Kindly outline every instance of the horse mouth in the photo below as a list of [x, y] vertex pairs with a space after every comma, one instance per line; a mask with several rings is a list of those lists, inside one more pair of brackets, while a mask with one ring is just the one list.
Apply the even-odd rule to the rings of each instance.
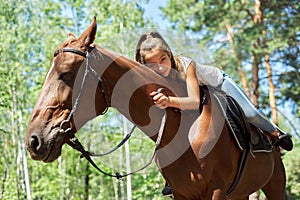
[[58, 132], [60, 131], [56, 128], [51, 131], [50, 135], [52, 135], [51, 139], [49, 139], [47, 146], [48, 151], [45, 157], [42, 161], [46, 163], [52, 162], [56, 160], [61, 154], [62, 149], [62, 145], [64, 144], [65, 135]]
[[54, 143], [52, 142], [48, 145], [50, 146], [49, 149], [48, 153], [44, 159], [43, 158], [43, 162], [47, 163], [52, 162], [57, 158], [54, 158], [58, 156], [56, 154], [54, 157], [53, 148]]

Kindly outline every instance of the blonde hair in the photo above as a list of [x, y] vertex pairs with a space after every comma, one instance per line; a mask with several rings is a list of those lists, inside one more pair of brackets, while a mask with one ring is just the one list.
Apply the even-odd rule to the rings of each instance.
[[[146, 64], [144, 58], [147, 53], [155, 49], [160, 49], [167, 53], [170, 58], [171, 62], [171, 68], [176, 69], [171, 71], [169, 76], [173, 79], [179, 78], [185, 78], [184, 75], [182, 64], [179, 59], [178, 57], [174, 57], [172, 52], [169, 46], [163, 38], [158, 32], [151, 32], [142, 35], [139, 40], [136, 47], [135, 58], [136, 61], [142, 64]], [[178, 72], [180, 73], [175, 73]]]

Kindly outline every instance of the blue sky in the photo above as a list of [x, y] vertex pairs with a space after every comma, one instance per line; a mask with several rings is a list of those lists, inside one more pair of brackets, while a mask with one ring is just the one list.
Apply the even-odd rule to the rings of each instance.
[[162, 17], [162, 13], [159, 8], [159, 7], [163, 7], [167, 5], [167, 1], [165, 0], [149, 0], [149, 2], [148, 4], [144, 4], [145, 14], [146, 17], [151, 19], [161, 27], [166, 25], [167, 24], [168, 24], [167, 20], [164, 20]]

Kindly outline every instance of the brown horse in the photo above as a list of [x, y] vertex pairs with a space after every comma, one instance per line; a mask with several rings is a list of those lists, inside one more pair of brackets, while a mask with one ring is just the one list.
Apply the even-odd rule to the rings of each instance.
[[155, 107], [149, 93], [162, 87], [171, 95], [182, 96], [186, 95], [185, 81], [174, 81], [163, 78], [151, 70], [125, 57], [104, 49], [98, 46], [93, 45], [97, 27], [95, 18], [92, 24], [78, 39], [70, 33], [68, 38], [55, 52], [50, 69], [47, 75], [39, 98], [35, 106], [27, 129], [26, 144], [32, 158], [46, 162], [51, 162], [57, 159], [61, 153], [62, 145], [69, 141], [70, 136], [67, 132], [74, 134], [88, 121], [105, 112], [108, 106], [113, 106], [135, 124], [154, 141], [156, 141], [164, 112], [166, 113], [166, 120], [161, 139], [156, 152], [156, 163], [162, 174], [172, 188], [174, 199], [247, 199], [250, 194], [262, 188], [269, 200], [282, 200], [284, 195], [285, 179], [285, 172], [280, 153], [274, 149], [269, 153], [263, 152], [248, 156], [238, 183], [232, 188], [239, 167], [239, 163], [243, 154], [229, 133], [229, 129], [218, 106], [214, 105], [214, 100], [208, 96], [207, 103], [201, 108], [202, 112], [196, 111], [179, 111], [169, 108], [164, 111]]

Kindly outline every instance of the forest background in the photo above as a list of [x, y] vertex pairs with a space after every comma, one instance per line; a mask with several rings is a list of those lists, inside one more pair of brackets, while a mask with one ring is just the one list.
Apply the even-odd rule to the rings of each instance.
[[[157, 16], [151, 16], [147, 9], [155, 2], [144, 0], [138, 1], [122, 0], [39, 0], [1, 0], [0, 19], [0, 133], [0, 200], [31, 199], [37, 200], [58, 199], [104, 199], [164, 199], [160, 193], [165, 184], [155, 164], [121, 182], [98, 173], [84, 160], [79, 160], [79, 154], [68, 147], [63, 147], [63, 154], [56, 162], [49, 164], [33, 161], [29, 156], [25, 148], [24, 139], [27, 124], [49, 66], [55, 48], [67, 38], [67, 34], [71, 32], [78, 36], [92, 21], [93, 16], [97, 15], [98, 27], [96, 43], [133, 58], [133, 52], [137, 39], [141, 33], [156, 29], [167, 39], [175, 53], [187, 55], [202, 63], [217, 66], [226, 72], [241, 85], [254, 104], [283, 129], [292, 134], [295, 146], [293, 151], [284, 153], [283, 159], [287, 173], [287, 181], [286, 194], [288, 199], [300, 199], [300, 147], [299, 143], [300, 113], [300, 44], [300, 2], [295, 0], [243, 0], [215, 1], [211, 0], [199, 1], [185, 0], [187, 1], [171, 0], [165, 1], [160, 8], [163, 23], [157, 24]], [[117, 144], [132, 126], [115, 109], [110, 109], [107, 115], [96, 118], [79, 131], [78, 136], [90, 150], [100, 152], [104, 152]], [[154, 145], [137, 129], [127, 145], [112, 155], [96, 160], [101, 167], [108, 171], [119, 171], [134, 170], [142, 166], [150, 160]], [[264, 199], [263, 195], [257, 195], [256, 199]]]

